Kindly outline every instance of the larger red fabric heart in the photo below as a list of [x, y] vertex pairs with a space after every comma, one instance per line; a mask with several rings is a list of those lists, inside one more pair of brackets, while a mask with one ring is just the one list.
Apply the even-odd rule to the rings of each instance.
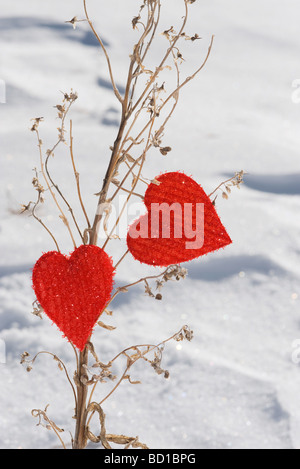
[[231, 244], [232, 242], [217, 213], [213, 204], [200, 185], [191, 178], [180, 172], [172, 172], [160, 175], [156, 179], [157, 183], [151, 183], [146, 191], [144, 202], [148, 212], [137, 220], [130, 226], [127, 237], [127, 245], [133, 257], [143, 263], [155, 266], [167, 266], [188, 261]]
[[68, 257], [54, 251], [44, 254], [37, 262], [34, 267], [32, 276], [33, 286], [37, 299], [50, 319], [54, 322], [67, 338], [82, 352], [91, 334], [95, 324], [110, 299], [113, 286], [114, 269], [110, 257], [100, 248], [96, 246], [80, 246]]

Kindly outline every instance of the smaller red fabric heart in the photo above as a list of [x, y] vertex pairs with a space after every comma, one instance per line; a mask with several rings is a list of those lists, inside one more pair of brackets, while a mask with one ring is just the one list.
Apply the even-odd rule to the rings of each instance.
[[58, 327], [69, 340], [82, 352], [99, 317], [104, 310], [111, 297], [113, 282], [114, 270], [111, 258], [100, 248], [96, 246], [80, 246], [68, 257], [56, 251], [46, 253], [38, 260], [33, 269], [32, 282], [37, 299], [47, 315]]
[[[144, 202], [148, 212], [137, 220], [130, 226], [127, 237], [128, 248], [135, 259], [145, 264], [162, 267], [189, 261], [229, 245], [232, 241], [221, 221], [212, 202], [200, 185], [191, 178], [180, 172], [172, 172], [159, 175], [156, 179], [157, 183], [151, 183], [146, 191]], [[166, 207], [159, 213], [157, 207]], [[169, 226], [166, 226], [169, 217]]]

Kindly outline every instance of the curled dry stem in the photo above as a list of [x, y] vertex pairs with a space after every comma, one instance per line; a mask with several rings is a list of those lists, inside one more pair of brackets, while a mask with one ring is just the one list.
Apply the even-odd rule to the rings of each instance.
[[130, 437], [123, 435], [108, 434], [106, 431], [105, 422], [105, 414], [102, 408], [99, 404], [95, 402], [91, 402], [88, 407], [87, 413], [97, 413], [99, 417], [100, 428], [100, 432], [98, 436], [93, 435], [88, 425], [86, 430], [87, 434], [87, 438], [94, 443], [101, 443], [105, 449], [113, 449], [109, 443], [109, 442], [124, 446], [124, 449], [134, 448], [145, 449], [149, 449], [146, 445], [140, 442], [138, 437]]
[[38, 409], [33, 409], [31, 413], [33, 417], [37, 418], [39, 419], [38, 426], [40, 425], [45, 427], [45, 428], [49, 430], [53, 430], [56, 435], [58, 438], [63, 448], [63, 449], [67, 449], [64, 442], [59, 434], [64, 432], [64, 430], [60, 428], [48, 417], [47, 412], [49, 406], [48, 404], [44, 410]]

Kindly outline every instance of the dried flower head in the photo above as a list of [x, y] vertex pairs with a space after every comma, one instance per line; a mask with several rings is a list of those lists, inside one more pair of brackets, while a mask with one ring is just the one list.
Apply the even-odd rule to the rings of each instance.
[[45, 119], [42, 117], [36, 117], [38, 118], [34, 118], [30, 120], [34, 122], [30, 130], [33, 131], [31, 132], [37, 131], [38, 128], [40, 123]]

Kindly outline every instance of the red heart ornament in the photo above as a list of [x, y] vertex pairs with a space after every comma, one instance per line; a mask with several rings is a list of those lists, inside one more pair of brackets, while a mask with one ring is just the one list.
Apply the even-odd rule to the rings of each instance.
[[[168, 266], [172, 264], [177, 264], [191, 260], [229, 245], [233, 242], [224, 228], [213, 204], [200, 185], [191, 178], [180, 172], [169, 172], [156, 177], [158, 184], [151, 183], [146, 191], [144, 202], [148, 212], [137, 220], [130, 226], [127, 237], [127, 243], [129, 250], [135, 259], [143, 263], [155, 266]], [[161, 206], [161, 212], [157, 208]]]
[[91, 334], [95, 324], [110, 299], [113, 286], [114, 269], [111, 258], [100, 248], [96, 246], [80, 246], [68, 257], [55, 251], [44, 254], [35, 264], [32, 277], [33, 287], [39, 302], [47, 315], [73, 344], [82, 352]]

